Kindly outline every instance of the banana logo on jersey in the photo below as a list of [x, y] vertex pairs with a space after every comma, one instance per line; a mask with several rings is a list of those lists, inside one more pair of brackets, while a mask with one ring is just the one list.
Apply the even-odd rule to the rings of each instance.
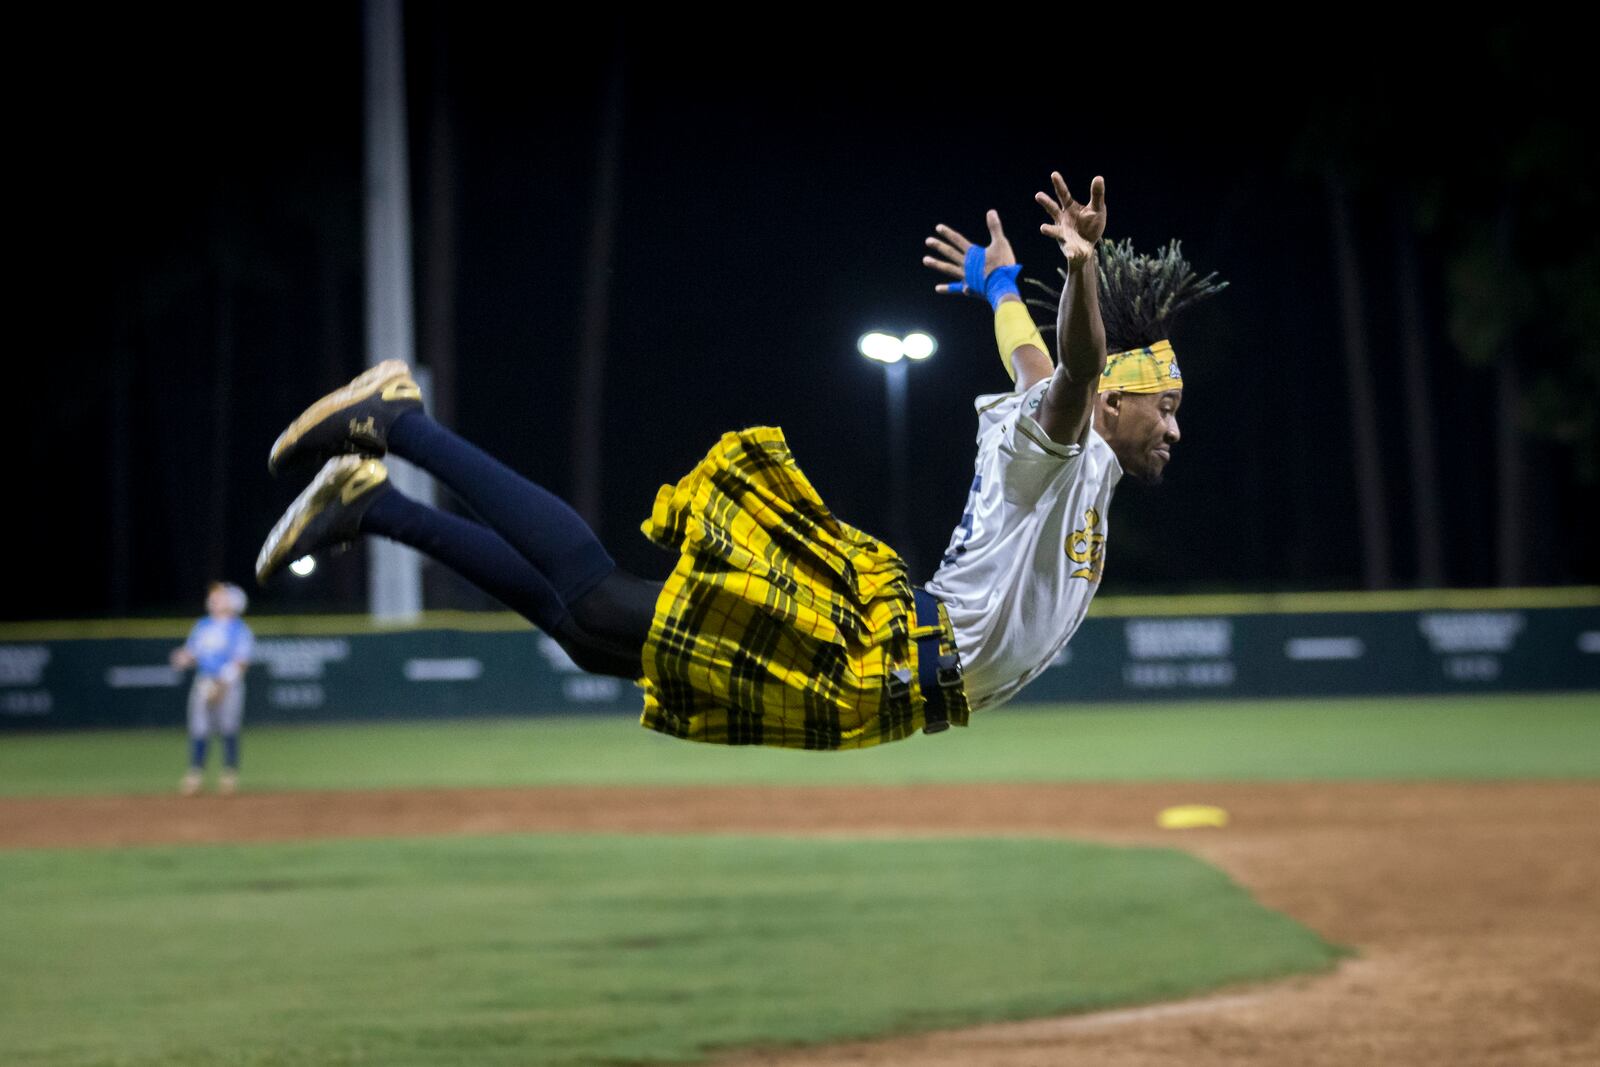
[[1104, 535], [1099, 531], [1100, 517], [1094, 508], [1087, 508], [1085, 514], [1085, 527], [1073, 531], [1066, 539], [1065, 552], [1074, 563], [1085, 564], [1070, 573], [1069, 578], [1081, 578], [1091, 582], [1100, 581], [1103, 558]]

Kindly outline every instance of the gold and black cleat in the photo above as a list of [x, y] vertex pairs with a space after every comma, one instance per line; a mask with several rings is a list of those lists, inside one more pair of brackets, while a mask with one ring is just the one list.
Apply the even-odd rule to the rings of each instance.
[[365, 456], [345, 455], [329, 459], [307, 488], [298, 496], [275, 525], [258, 554], [256, 576], [261, 585], [287, 564], [325, 548], [347, 546], [359, 538], [359, 522], [388, 479], [387, 469], [379, 459]]
[[396, 418], [406, 411], [423, 406], [421, 392], [406, 363], [400, 360], [385, 360], [312, 404], [275, 440], [267, 464], [272, 474], [344, 454], [383, 455], [387, 449], [387, 430]]

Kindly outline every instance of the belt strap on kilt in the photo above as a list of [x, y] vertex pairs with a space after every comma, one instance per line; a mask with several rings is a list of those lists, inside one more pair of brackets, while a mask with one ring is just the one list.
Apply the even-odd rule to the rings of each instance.
[[918, 639], [919, 687], [924, 699], [924, 733], [931, 734], [941, 732], [950, 728], [945, 700], [945, 688], [960, 685], [962, 678], [958, 655], [941, 653], [940, 646], [943, 629], [940, 621], [939, 600], [923, 588], [913, 587], [918, 628], [929, 628], [934, 632], [929, 636]]

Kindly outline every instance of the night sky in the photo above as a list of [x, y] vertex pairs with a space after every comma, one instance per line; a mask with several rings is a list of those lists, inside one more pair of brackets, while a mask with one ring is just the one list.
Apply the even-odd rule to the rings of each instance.
[[[1181, 321], [1174, 338], [1187, 382], [1180, 443], [1160, 489], [1124, 482], [1112, 511], [1105, 593], [1351, 588], [1362, 584], [1349, 404], [1325, 180], [1330, 165], [1350, 181], [1397, 586], [1418, 582], [1407, 501], [1413, 478], [1398, 371], [1397, 276], [1391, 267], [1395, 170], [1444, 182], [1446, 211], [1518, 124], [1547, 120], [1585, 146], [1572, 186], [1594, 189], [1593, 133], [1575, 107], [1582, 69], [1552, 54], [1528, 27], [1506, 28], [1524, 58], [1493, 67], [1504, 41], [1497, 29], [1420, 41], [1294, 40], [1265, 53], [1228, 43], [1225, 27], [1163, 27], [1023, 12], [1003, 34], [964, 24], [876, 25], [823, 18], [775, 34], [720, 20], [579, 21], [556, 30], [491, 8], [409, 6], [407, 23], [415, 261], [421, 273], [439, 200], [430, 146], [446, 145], [455, 295], [456, 429], [556, 492], [570, 492], [575, 359], [605, 86], [619, 63], [625, 88], [604, 406], [605, 540], [624, 567], [659, 577], [670, 562], [637, 533], [658, 485], [681, 476], [727, 428], [781, 424], [803, 468], [839, 517], [872, 532], [885, 520], [882, 371], [853, 350], [863, 330], [925, 328], [941, 341], [937, 356], [913, 370], [912, 538], [901, 547], [926, 576], [959, 517], [972, 470], [975, 395], [1007, 388], [983, 304], [934, 295], [920, 244], [937, 221], [978, 236], [985, 208], [998, 208], [1029, 275], [1052, 278], [1059, 257], [1030, 198], [1058, 167], [1081, 195], [1095, 173], [1106, 177], [1111, 235], [1150, 249], [1176, 237], [1196, 267], [1229, 280], [1228, 290]], [[247, 584], [259, 542], [300, 486], [266, 476], [266, 449], [289, 418], [363, 367], [360, 7], [121, 15], [34, 25], [15, 44], [38, 54], [21, 133], [18, 251], [27, 277], [13, 349], [23, 458], [19, 506], [5, 530], [14, 570], [3, 608], [6, 619], [195, 611], [211, 577]], [[1494, 377], [1460, 358], [1449, 332], [1450, 218], [1417, 244], [1446, 533], [1446, 585], [1494, 585]], [[1528, 439], [1529, 584], [1600, 580], [1579, 516], [1585, 493], [1567, 447]], [[255, 610], [359, 610], [365, 569], [354, 555], [257, 595]], [[430, 606], [494, 606], [446, 576], [431, 574]], [[1353, 133], [1334, 148], [1306, 134], [1327, 113], [1354, 114]], [[419, 290], [418, 339], [439, 325]], [[1385, 135], [1364, 141], [1362, 115], [1382, 116]]]

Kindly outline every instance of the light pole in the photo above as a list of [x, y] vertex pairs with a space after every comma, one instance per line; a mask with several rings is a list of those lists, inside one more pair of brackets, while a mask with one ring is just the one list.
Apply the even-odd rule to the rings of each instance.
[[915, 561], [908, 534], [906, 495], [908, 456], [908, 433], [907, 369], [910, 362], [920, 362], [930, 357], [937, 348], [935, 339], [923, 332], [914, 332], [902, 337], [880, 331], [863, 334], [858, 341], [858, 350], [864, 357], [884, 365], [886, 386], [886, 418], [889, 443], [889, 490], [888, 541], [915, 571]]

